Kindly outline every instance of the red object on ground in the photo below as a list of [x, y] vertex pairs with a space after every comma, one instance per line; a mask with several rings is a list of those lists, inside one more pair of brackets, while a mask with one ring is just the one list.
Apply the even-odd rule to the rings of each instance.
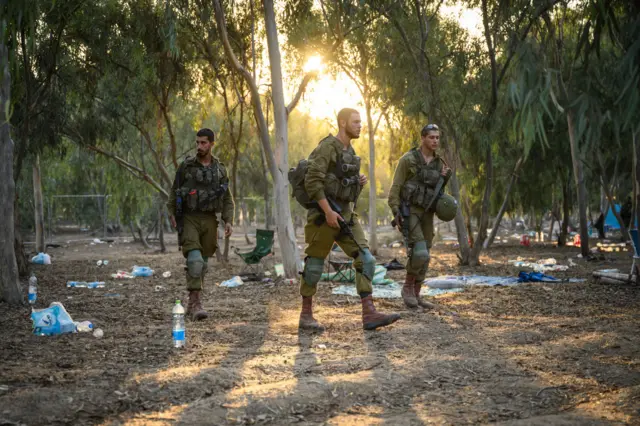
[[530, 246], [530, 239], [529, 235], [525, 234], [524, 233], [521, 237], [520, 241], [520, 245], [528, 247]]
[[581, 239], [580, 234], [576, 234], [574, 237], [574, 246], [577, 247], [581, 247]]

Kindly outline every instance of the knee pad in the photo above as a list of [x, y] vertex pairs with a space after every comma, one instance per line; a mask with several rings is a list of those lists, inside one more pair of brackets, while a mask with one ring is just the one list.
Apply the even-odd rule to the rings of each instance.
[[370, 249], [364, 248], [359, 257], [360, 262], [356, 263], [362, 263], [362, 265], [356, 268], [357, 271], [362, 273], [362, 275], [370, 281], [371, 281], [373, 277], [375, 272], [376, 260], [369, 250]]
[[204, 267], [204, 261], [200, 250], [192, 250], [188, 252], [187, 261], [187, 271], [188, 275], [194, 278], [198, 278], [201, 277]]
[[312, 257], [306, 257], [304, 269], [302, 275], [305, 281], [308, 285], [315, 286], [320, 280], [322, 274], [324, 270], [324, 259], [320, 258]]
[[427, 247], [426, 241], [420, 241], [415, 243], [411, 250], [410, 261], [412, 266], [416, 268], [423, 269], [427, 269], [430, 259], [430, 255], [429, 251]]

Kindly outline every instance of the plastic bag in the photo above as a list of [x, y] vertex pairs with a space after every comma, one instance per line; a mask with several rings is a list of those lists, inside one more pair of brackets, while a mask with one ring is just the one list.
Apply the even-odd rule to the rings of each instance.
[[33, 333], [37, 335], [45, 335], [49, 336], [76, 332], [76, 325], [62, 304], [58, 302], [53, 302], [48, 308], [36, 310], [32, 310], [31, 317], [33, 324]]
[[148, 267], [144, 266], [134, 266], [131, 274], [135, 277], [148, 277], [153, 275], [154, 271]]
[[49, 255], [45, 253], [39, 253], [31, 259], [31, 262], [35, 264], [42, 264], [46, 265], [51, 264], [51, 259]]

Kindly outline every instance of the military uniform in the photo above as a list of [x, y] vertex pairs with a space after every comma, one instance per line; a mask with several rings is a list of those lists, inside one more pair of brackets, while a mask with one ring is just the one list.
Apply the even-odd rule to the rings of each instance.
[[175, 179], [167, 206], [171, 215], [176, 216], [176, 200], [180, 198], [183, 212], [183, 228], [179, 242], [184, 256], [187, 260], [187, 288], [190, 292], [190, 305], [192, 292], [197, 292], [198, 298], [207, 270], [207, 262], [209, 257], [213, 256], [217, 248], [217, 236], [218, 220], [216, 214], [221, 212], [221, 217], [224, 223], [232, 224], [234, 216], [234, 202], [229, 189], [229, 180], [226, 168], [216, 157], [212, 157], [211, 163], [206, 166], [202, 165], [196, 157], [187, 157], [177, 170]]
[[[388, 203], [393, 213], [397, 217], [402, 201], [409, 204], [409, 217], [404, 219], [403, 226], [407, 227], [408, 260], [406, 265], [407, 275], [407, 280], [403, 289], [403, 296], [406, 304], [408, 296], [410, 307], [415, 307], [419, 304], [428, 307], [433, 307], [419, 299], [420, 285], [424, 281], [430, 260], [429, 251], [431, 247], [434, 233], [433, 220], [435, 209], [435, 203], [426, 212], [425, 209], [436, 194], [435, 190], [443, 169], [447, 165], [441, 157], [435, 154], [433, 159], [427, 164], [419, 147], [411, 150], [401, 157], [395, 172], [388, 198]], [[446, 185], [450, 175], [444, 177]], [[409, 293], [409, 287], [412, 291], [413, 299]]]
[[[332, 199], [341, 209], [340, 213], [352, 230], [355, 242], [340, 230], [329, 226], [324, 218], [324, 213], [318, 208], [309, 208], [305, 230], [306, 254], [305, 265], [301, 280], [300, 293], [303, 297], [303, 308], [300, 325], [310, 328], [319, 328], [312, 316], [311, 309], [311, 297], [316, 294], [317, 286], [324, 268], [324, 261], [335, 241], [346, 254], [354, 259], [353, 265], [356, 272], [356, 289], [361, 296], [371, 302], [371, 308], [375, 314], [371, 299], [372, 287], [371, 283], [375, 269], [375, 259], [370, 252], [364, 232], [354, 212], [354, 204], [362, 188], [359, 182], [360, 170], [360, 159], [356, 154], [352, 146], [345, 148], [342, 142], [331, 134], [321, 141], [308, 158], [308, 168], [303, 185], [310, 200], [315, 202], [325, 199]], [[400, 316], [378, 314], [371, 322], [364, 319], [365, 311], [363, 310], [364, 329], [371, 329], [390, 324]]]

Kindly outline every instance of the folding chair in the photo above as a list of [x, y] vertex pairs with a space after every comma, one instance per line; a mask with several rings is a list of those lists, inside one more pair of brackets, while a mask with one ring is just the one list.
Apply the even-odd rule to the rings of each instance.
[[640, 252], [639, 254], [640, 246], [640, 237], [638, 229], [630, 229], [629, 232], [634, 252], [633, 253], [633, 261], [630, 273], [630, 275], [640, 275], [640, 270], [637, 270], [640, 268], [637, 262], [640, 258]]
[[264, 276], [265, 258], [266, 257], [273, 254], [274, 232], [273, 230], [266, 230], [258, 229], [256, 232], [256, 246], [249, 252], [240, 253], [237, 248], [233, 251], [243, 260], [244, 265], [239, 275], [245, 275], [251, 273], [259, 277]]
[[329, 254], [328, 259], [328, 270], [327, 272], [331, 273], [331, 267], [335, 273], [331, 281], [345, 282], [349, 282], [350, 276], [346, 274], [353, 266], [353, 260], [349, 259], [345, 260], [333, 257], [334, 252], [340, 252], [341, 250], [338, 245], [334, 243], [333, 247]]

